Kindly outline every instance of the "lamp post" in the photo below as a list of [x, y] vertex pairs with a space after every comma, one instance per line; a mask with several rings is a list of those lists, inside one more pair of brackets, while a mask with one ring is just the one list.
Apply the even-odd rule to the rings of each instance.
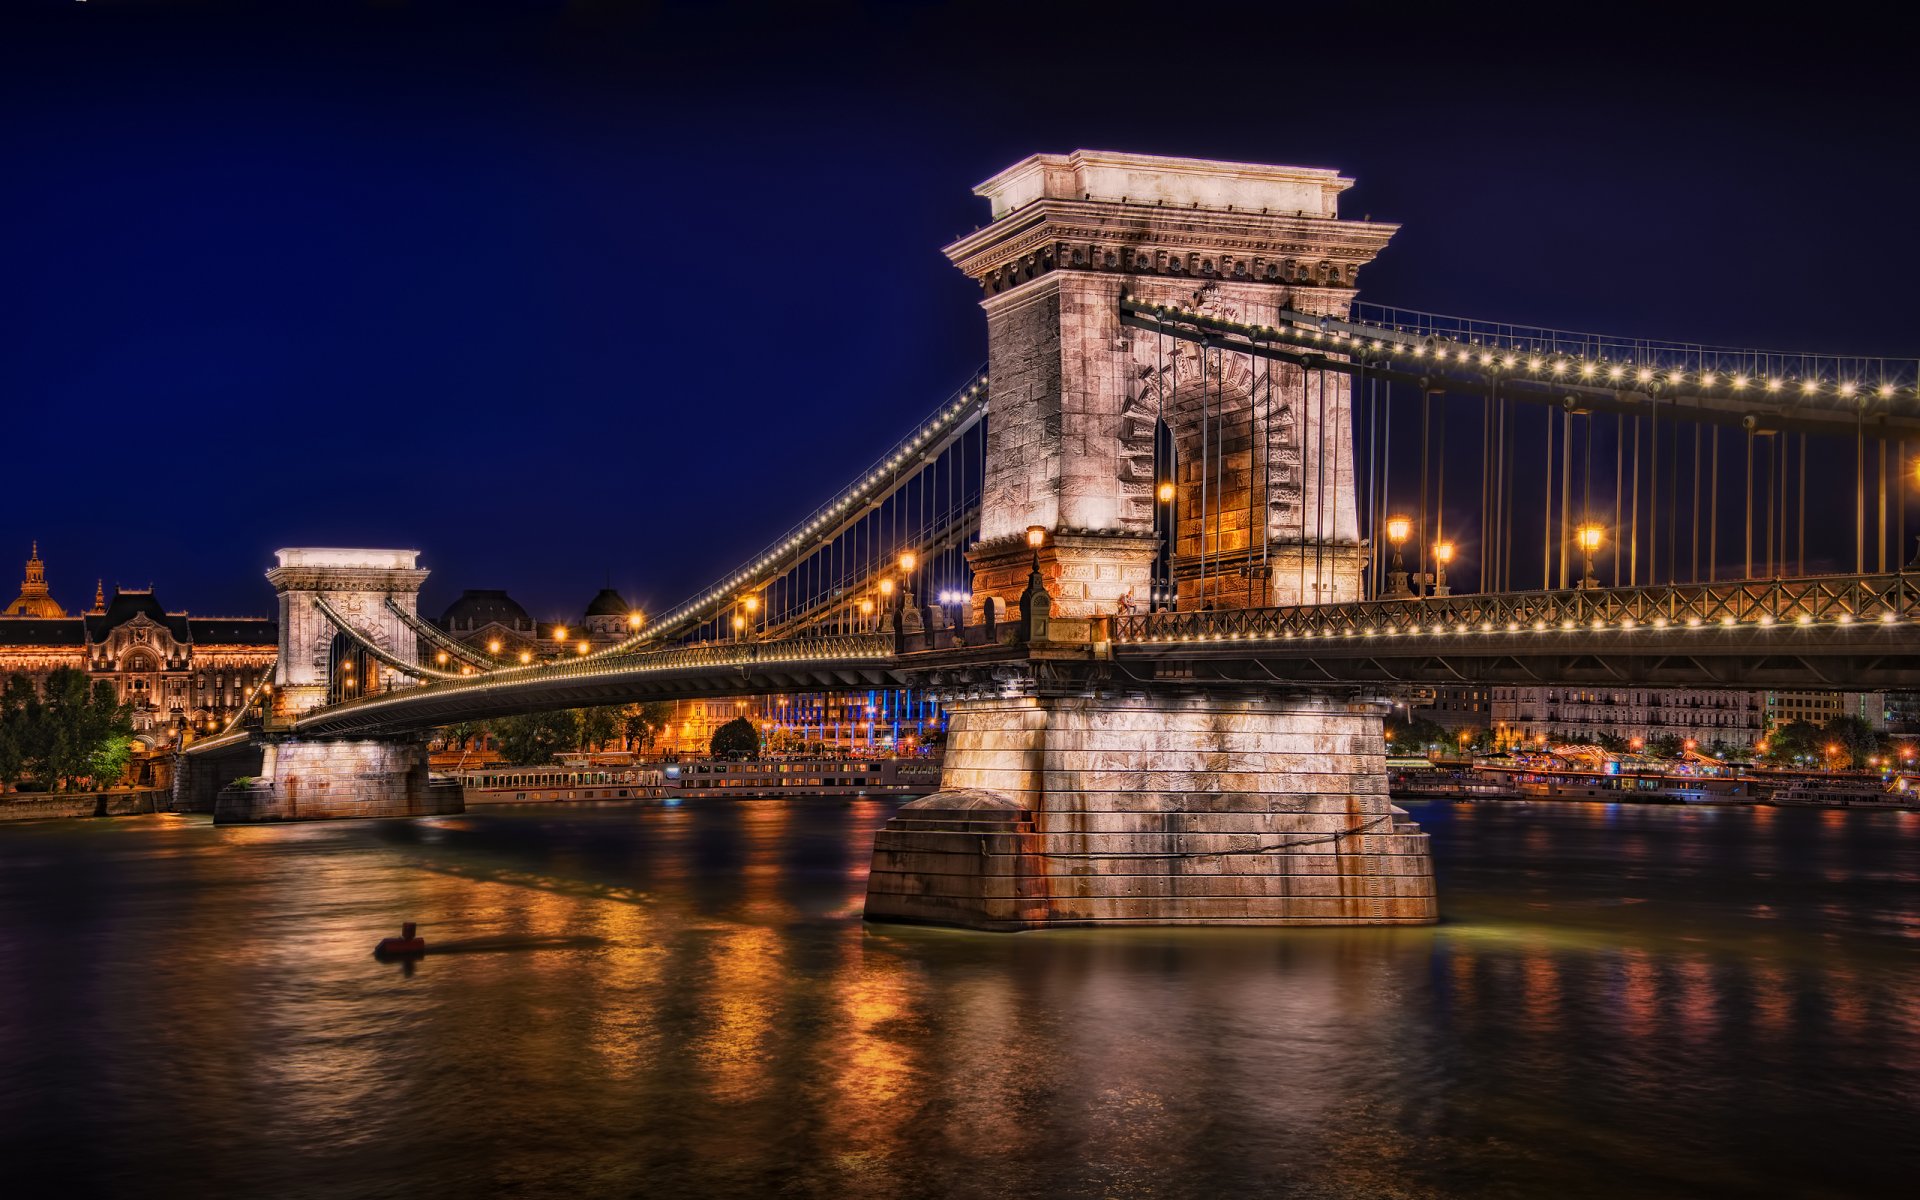
[[1410, 594], [1409, 579], [1403, 563], [1402, 549], [1411, 534], [1412, 522], [1408, 516], [1390, 516], [1386, 523], [1386, 535], [1393, 548], [1393, 557], [1385, 594], [1391, 597], [1404, 597]]
[[1582, 552], [1583, 558], [1583, 576], [1578, 586], [1583, 590], [1596, 589], [1600, 586], [1595, 573], [1594, 556], [1603, 543], [1604, 531], [1598, 523], [1588, 522], [1579, 526], [1576, 532], [1576, 541]]
[[1174, 511], [1172, 507], [1178, 490], [1170, 479], [1162, 479], [1157, 485], [1155, 493], [1157, 504], [1155, 516], [1157, 530], [1164, 529], [1162, 541], [1156, 551], [1154, 573], [1149, 592], [1149, 611], [1175, 607], [1171, 575], [1171, 551], [1174, 538]]
[[909, 549], [898, 556], [898, 564], [902, 578], [900, 606], [901, 628], [907, 632], [920, 632], [923, 627], [923, 621], [913, 594], [913, 573], [917, 565], [917, 555]]
[[1446, 581], [1446, 568], [1454, 555], [1454, 544], [1448, 541], [1442, 541], [1435, 544], [1434, 551], [1436, 566], [1435, 582], [1432, 595], [1445, 597], [1451, 593]]
[[1027, 540], [1032, 552], [1032, 561], [1028, 583], [1021, 600], [1023, 629], [1026, 641], [1047, 640], [1052, 599], [1045, 588], [1041, 573], [1038, 552], [1045, 542], [1046, 528], [1038, 524], [1027, 527]]

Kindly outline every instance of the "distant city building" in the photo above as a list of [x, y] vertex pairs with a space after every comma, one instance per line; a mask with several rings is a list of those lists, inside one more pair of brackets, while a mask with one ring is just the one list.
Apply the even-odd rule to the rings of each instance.
[[1747, 746], [1795, 720], [1822, 726], [1839, 715], [1858, 717], [1878, 732], [1897, 727], [1902, 711], [1886, 693], [1755, 690], [1452, 685], [1439, 687], [1415, 701], [1412, 714], [1451, 730], [1489, 728], [1500, 745], [1531, 741], [1541, 737], [1588, 741], [1606, 735], [1626, 739], [1677, 736], [1708, 745]]
[[1732, 746], [1747, 746], [1762, 738], [1768, 729], [1762, 693], [1748, 690], [1627, 688], [1494, 687], [1492, 705], [1493, 727], [1496, 739], [1505, 743], [1532, 740], [1541, 735], [1570, 739], [1596, 739], [1602, 734], [1629, 739], [1674, 736], [1694, 739], [1704, 746], [1717, 742]]
[[506, 591], [498, 589], [468, 589], [449, 606], [434, 624], [460, 642], [501, 662], [514, 663], [524, 654], [536, 659], [581, 653], [582, 643], [588, 653], [623, 640], [633, 632], [636, 613], [616, 591], [605, 587], [590, 601], [581, 619], [537, 622]]
[[137, 747], [151, 752], [174, 744], [182, 733], [209, 733], [224, 727], [268, 675], [277, 656], [278, 630], [275, 620], [250, 617], [196, 617], [165, 610], [150, 590], [116, 588], [110, 600], [99, 583], [91, 611], [70, 617], [52, 597], [36, 544], [28, 561], [19, 597], [0, 616], [0, 678], [21, 673], [40, 690], [54, 669], [69, 667], [86, 671], [92, 679], [111, 682], [119, 699], [131, 705]]

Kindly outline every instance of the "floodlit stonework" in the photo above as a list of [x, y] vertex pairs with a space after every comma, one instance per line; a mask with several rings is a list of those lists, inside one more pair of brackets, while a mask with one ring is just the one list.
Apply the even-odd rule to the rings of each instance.
[[[980, 541], [971, 551], [976, 602], [1012, 616], [1035, 564], [1052, 606], [1009, 639], [1025, 657], [929, 662], [924, 683], [951, 712], [941, 793], [905, 805], [876, 837], [866, 916], [1004, 930], [1107, 924], [1413, 925], [1438, 919], [1427, 836], [1387, 799], [1382, 704], [1349, 690], [1217, 681], [1118, 678], [1100, 616], [1145, 601], [1160, 537], [1155, 489], [1163, 472], [1174, 485], [1171, 562], [1183, 609], [1357, 600], [1365, 551], [1357, 527], [1348, 382], [1335, 373], [1223, 355], [1122, 321], [1122, 299], [1200, 309], [1240, 322], [1278, 325], [1285, 312], [1345, 316], [1362, 265], [1384, 247], [1395, 227], [1339, 220], [1336, 197], [1352, 182], [1331, 171], [1079, 151], [1030, 157], [975, 189], [991, 201], [994, 222], [946, 251], [982, 287], [988, 324], [991, 401]], [[1155, 453], [1163, 425], [1175, 448], [1171, 465]], [[1024, 536], [1033, 525], [1045, 531], [1037, 557]]]
[[422, 739], [338, 740], [268, 739], [260, 775], [251, 781], [229, 785], [218, 793], [214, 811], [216, 824], [325, 819], [422, 816], [463, 811], [462, 793], [459, 784], [430, 782], [427, 749]]
[[1357, 524], [1349, 382], [1341, 374], [1224, 356], [1121, 323], [1121, 297], [1195, 308], [1243, 322], [1277, 324], [1283, 310], [1344, 317], [1356, 290], [1358, 270], [1384, 247], [1397, 226], [1339, 219], [1336, 198], [1353, 182], [1329, 170], [1078, 151], [1030, 157], [974, 189], [991, 202], [993, 223], [946, 248], [951, 260], [982, 286], [988, 325], [992, 405], [975, 597], [1000, 596], [1024, 577], [1024, 531], [1039, 524], [1056, 536], [1054, 574], [1085, 585], [1058, 596], [1061, 616], [1113, 611], [1125, 592], [1142, 602], [1154, 548], [1155, 428], [1164, 422], [1175, 443], [1173, 569], [1183, 608], [1358, 599], [1363, 551]]
[[1313, 696], [1189, 694], [1142, 696], [1006, 697], [953, 702], [942, 792], [906, 805], [877, 838], [865, 912], [870, 919], [932, 922], [995, 930], [1107, 924], [1383, 924], [1432, 922], [1438, 916], [1427, 839], [1387, 798], [1381, 721], [1375, 705]]
[[[385, 605], [388, 598], [417, 616], [418, 593], [429, 572], [416, 567], [418, 551], [332, 548], [291, 548], [277, 551], [278, 565], [266, 573], [278, 599], [281, 652], [275, 675], [275, 715], [283, 719], [296, 716], [329, 700], [330, 660], [341, 632], [315, 607], [314, 598], [319, 596], [375, 645], [410, 664], [418, 663], [418, 637]], [[408, 686], [410, 679], [389, 669], [378, 672], [378, 687]]]
[[240, 768], [232, 762], [195, 764], [182, 770], [177, 792], [184, 807], [219, 785], [214, 805], [216, 823], [415, 816], [462, 811], [463, 801], [459, 785], [430, 783], [427, 744], [420, 738], [346, 739], [295, 738], [286, 733], [293, 719], [315, 707], [412, 684], [404, 673], [371, 657], [321, 612], [315, 601], [323, 601], [358, 634], [400, 664], [418, 664], [418, 637], [388, 603], [416, 616], [418, 592], [428, 573], [418, 567], [416, 550], [293, 548], [277, 551], [278, 565], [267, 572], [279, 601], [281, 641], [272, 709], [262, 741], [260, 774], [231, 783]]

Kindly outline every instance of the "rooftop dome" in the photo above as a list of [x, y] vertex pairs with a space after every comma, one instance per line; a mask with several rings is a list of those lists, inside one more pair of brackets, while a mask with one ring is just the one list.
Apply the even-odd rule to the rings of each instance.
[[443, 612], [439, 625], [450, 631], [468, 631], [494, 623], [516, 631], [531, 631], [535, 626], [527, 612], [502, 589], [468, 589]]
[[602, 588], [588, 605], [585, 613], [586, 617], [607, 616], [626, 617], [631, 610], [629, 605], [617, 592], [610, 588]]

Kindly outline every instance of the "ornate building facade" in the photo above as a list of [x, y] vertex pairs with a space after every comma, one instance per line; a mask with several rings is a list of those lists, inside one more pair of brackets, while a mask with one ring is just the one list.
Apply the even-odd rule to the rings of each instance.
[[53, 598], [35, 545], [18, 598], [0, 616], [0, 679], [21, 673], [40, 689], [51, 672], [63, 666], [86, 671], [91, 679], [112, 682], [117, 696], [132, 707], [137, 748], [154, 752], [176, 744], [181, 736], [217, 732], [245, 705], [254, 688], [268, 677], [277, 654], [278, 628], [272, 619], [199, 617], [165, 610], [152, 591], [116, 588], [110, 599], [99, 584], [91, 612], [70, 616]]

